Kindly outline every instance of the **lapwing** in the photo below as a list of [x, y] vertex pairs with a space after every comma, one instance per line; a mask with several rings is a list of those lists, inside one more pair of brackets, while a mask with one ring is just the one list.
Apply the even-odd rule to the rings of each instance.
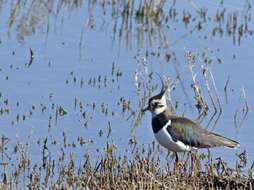
[[202, 127], [197, 123], [185, 117], [179, 116], [172, 112], [170, 108], [167, 104], [166, 96], [167, 88], [169, 88], [165, 85], [163, 80], [159, 74], [162, 85], [160, 93], [150, 98], [148, 102], [148, 106], [142, 110], [144, 111], [150, 111], [152, 115], [152, 129], [155, 137], [159, 144], [167, 149], [176, 153], [176, 162], [178, 162], [177, 152], [190, 152], [193, 150], [204, 148], [220, 147], [224, 147], [235, 148], [240, 144], [236, 141], [218, 134], [209, 131]]

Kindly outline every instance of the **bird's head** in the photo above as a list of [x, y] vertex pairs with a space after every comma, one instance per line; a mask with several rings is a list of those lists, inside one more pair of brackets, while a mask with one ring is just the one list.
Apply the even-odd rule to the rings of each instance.
[[163, 112], [167, 109], [167, 105], [166, 96], [167, 87], [164, 83], [164, 82], [159, 74], [158, 75], [161, 81], [162, 85], [160, 93], [150, 98], [148, 102], [148, 106], [147, 107], [143, 109], [143, 113], [144, 112], [149, 110], [152, 114], [154, 116], [155, 116]]

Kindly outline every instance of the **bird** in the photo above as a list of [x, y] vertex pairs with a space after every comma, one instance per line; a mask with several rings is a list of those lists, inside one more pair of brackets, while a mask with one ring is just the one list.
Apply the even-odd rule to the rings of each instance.
[[[173, 112], [167, 104], [167, 99], [166, 94], [168, 88], [159, 74], [158, 75], [161, 81], [162, 85], [161, 90], [158, 94], [151, 97], [148, 101], [148, 106], [141, 110], [143, 112], [150, 111], [152, 115], [152, 128], [155, 138], [159, 144], [170, 151], [175, 152], [176, 156], [176, 166], [178, 163], [178, 152], [191, 152], [202, 148], [225, 147], [234, 148], [240, 146], [239, 142], [210, 131], [206, 129], [201, 127], [201, 125], [194, 121], [185, 117], [180, 116]], [[194, 166], [195, 162], [196, 161], [192, 160], [192, 169]]]

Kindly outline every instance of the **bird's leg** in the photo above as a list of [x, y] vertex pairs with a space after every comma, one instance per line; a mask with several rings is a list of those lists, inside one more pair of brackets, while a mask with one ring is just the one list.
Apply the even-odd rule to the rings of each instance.
[[196, 172], [197, 168], [197, 163], [196, 152], [191, 152], [191, 176], [194, 177], [195, 176], [197, 171]]
[[180, 166], [179, 162], [179, 158], [177, 152], [175, 152], [175, 157], [174, 170], [174, 175], [178, 174], [179, 172], [180, 167], [178, 166]]

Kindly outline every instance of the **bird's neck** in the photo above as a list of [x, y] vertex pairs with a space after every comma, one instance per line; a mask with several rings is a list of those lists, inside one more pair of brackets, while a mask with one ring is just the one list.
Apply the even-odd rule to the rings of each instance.
[[171, 121], [171, 115], [169, 110], [167, 109], [165, 110], [161, 113], [156, 115], [152, 118], [152, 124], [153, 132], [156, 133], [161, 129], [167, 124], [170, 119]]
[[155, 109], [152, 113], [152, 118], [156, 117], [161, 114], [167, 110], [169, 109], [166, 107], [162, 107], [160, 108]]

